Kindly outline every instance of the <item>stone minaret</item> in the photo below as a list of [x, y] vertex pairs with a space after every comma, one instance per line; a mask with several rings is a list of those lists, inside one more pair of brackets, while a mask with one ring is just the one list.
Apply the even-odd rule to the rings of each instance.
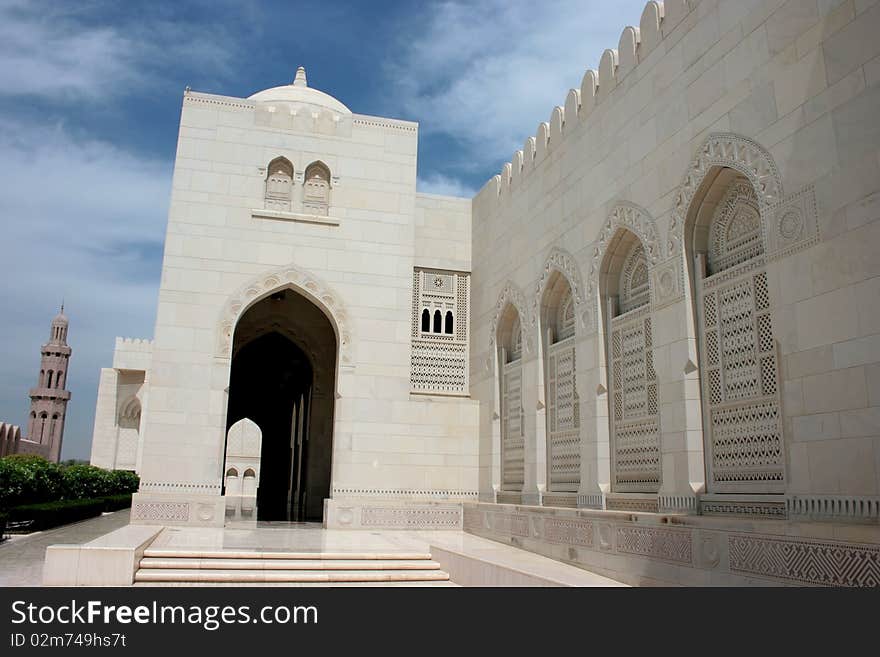
[[68, 320], [64, 313], [63, 303], [60, 312], [52, 321], [50, 339], [41, 349], [41, 364], [38, 385], [30, 390], [31, 406], [27, 439], [44, 446], [44, 455], [51, 461], [58, 462], [60, 457], [66, 413], [66, 407], [71, 395], [66, 388], [69, 360], [72, 350], [67, 344]]

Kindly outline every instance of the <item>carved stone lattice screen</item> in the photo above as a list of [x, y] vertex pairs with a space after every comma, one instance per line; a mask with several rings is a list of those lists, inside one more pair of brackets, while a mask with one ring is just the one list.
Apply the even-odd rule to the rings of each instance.
[[522, 375], [521, 358], [517, 355], [515, 359], [503, 365], [502, 378], [501, 456], [502, 478], [502, 491], [522, 491], [524, 483], [524, 442], [522, 396]]
[[704, 427], [707, 438], [709, 480], [711, 492], [783, 493], [785, 479], [778, 368], [757, 201], [751, 185], [744, 181], [735, 181], [714, 213], [710, 230], [707, 256], [709, 276], [701, 280], [698, 289], [698, 309], [701, 332], [702, 388]]
[[[411, 381], [412, 392], [468, 395], [468, 312], [469, 274], [415, 269], [413, 279]], [[427, 329], [423, 324], [423, 316], [426, 312], [428, 320]], [[439, 325], [435, 325], [435, 314], [439, 319]]]
[[548, 350], [547, 392], [549, 471], [548, 483], [550, 492], [577, 492], [580, 481], [580, 448], [579, 429], [580, 425], [579, 406], [575, 384], [575, 374], [576, 368], [574, 338], [569, 337], [551, 345]]
[[611, 424], [613, 443], [614, 490], [621, 493], [656, 492], [660, 487], [660, 422], [657, 399], [657, 375], [654, 371], [654, 359], [651, 350], [651, 308], [647, 305], [611, 319], [611, 346], [610, 350], [611, 376]]

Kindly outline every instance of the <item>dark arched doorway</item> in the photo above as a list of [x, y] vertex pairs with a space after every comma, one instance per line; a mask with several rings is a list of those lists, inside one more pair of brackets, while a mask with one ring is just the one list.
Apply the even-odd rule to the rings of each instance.
[[261, 470], [257, 495], [258, 520], [295, 521], [322, 521], [323, 501], [330, 495], [330, 480], [336, 360], [336, 334], [325, 313], [305, 297], [291, 290], [282, 290], [256, 303], [243, 314], [235, 329], [229, 391], [226, 431], [241, 418], [250, 418], [262, 431]]

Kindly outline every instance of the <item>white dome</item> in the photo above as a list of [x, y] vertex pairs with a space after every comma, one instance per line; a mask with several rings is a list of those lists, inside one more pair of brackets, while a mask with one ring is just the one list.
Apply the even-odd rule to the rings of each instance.
[[264, 103], [281, 103], [310, 106], [329, 110], [343, 114], [351, 114], [351, 112], [343, 103], [329, 95], [316, 89], [308, 87], [305, 70], [303, 67], [299, 67], [294, 80], [291, 84], [275, 87], [258, 92], [248, 97], [249, 100]]

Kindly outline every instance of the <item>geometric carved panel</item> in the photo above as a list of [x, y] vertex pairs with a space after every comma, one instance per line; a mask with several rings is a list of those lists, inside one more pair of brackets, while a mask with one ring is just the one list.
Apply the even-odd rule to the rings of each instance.
[[693, 560], [692, 549], [692, 532], [688, 530], [680, 530], [640, 527], [623, 526], [617, 528], [617, 550], [620, 552], [687, 564], [691, 564]]
[[826, 540], [792, 539], [736, 534], [728, 536], [731, 572], [768, 577], [809, 585], [860, 587], [880, 587], [880, 546], [852, 544]]
[[140, 520], [147, 520], [156, 521], [160, 520], [169, 521], [189, 521], [190, 504], [186, 503], [164, 503], [142, 502], [140, 503], [135, 503], [133, 509], [133, 519]]
[[384, 508], [365, 506], [361, 512], [361, 526], [419, 529], [458, 529], [461, 525], [461, 507], [434, 508], [428, 507], [393, 507]]

